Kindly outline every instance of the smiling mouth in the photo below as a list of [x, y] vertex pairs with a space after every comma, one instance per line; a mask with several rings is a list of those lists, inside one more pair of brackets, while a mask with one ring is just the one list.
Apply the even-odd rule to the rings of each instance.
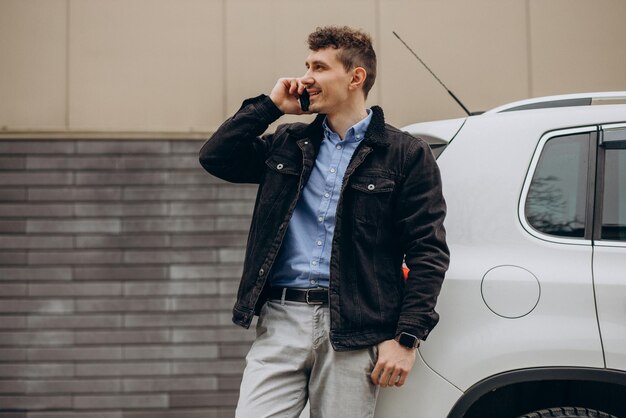
[[311, 97], [317, 96], [320, 92], [321, 91], [309, 91], [307, 90], [309, 94], [310, 98]]

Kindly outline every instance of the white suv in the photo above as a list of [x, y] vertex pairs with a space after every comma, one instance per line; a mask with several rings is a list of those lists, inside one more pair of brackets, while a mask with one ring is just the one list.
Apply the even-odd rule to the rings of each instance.
[[441, 321], [420, 349], [415, 369], [404, 387], [381, 390], [376, 417], [419, 417], [428, 418], [457, 417], [626, 417], [626, 91], [548, 97], [518, 102], [467, 118], [410, 125], [404, 130], [428, 140], [438, 157], [448, 208], [446, 224], [452, 261], [437, 306]]

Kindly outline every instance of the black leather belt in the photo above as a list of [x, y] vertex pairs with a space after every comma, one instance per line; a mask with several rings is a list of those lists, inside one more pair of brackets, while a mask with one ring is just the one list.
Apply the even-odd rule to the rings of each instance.
[[312, 305], [317, 305], [328, 304], [328, 290], [324, 288], [304, 289], [290, 288], [272, 287], [268, 294], [268, 299], [275, 300], [282, 300], [284, 291], [284, 300], [305, 303]]

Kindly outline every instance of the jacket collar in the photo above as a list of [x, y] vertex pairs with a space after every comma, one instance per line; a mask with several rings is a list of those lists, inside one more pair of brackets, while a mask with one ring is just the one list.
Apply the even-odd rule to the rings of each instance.
[[[372, 106], [372, 118], [363, 140], [363, 143], [373, 146], [379, 146], [386, 147], [391, 145], [385, 135], [385, 122], [383, 110], [378, 106]], [[325, 114], [318, 114], [314, 120], [314, 121], [307, 125], [301, 124], [295, 124], [287, 130], [297, 138], [323, 138], [323, 122], [326, 116]]]

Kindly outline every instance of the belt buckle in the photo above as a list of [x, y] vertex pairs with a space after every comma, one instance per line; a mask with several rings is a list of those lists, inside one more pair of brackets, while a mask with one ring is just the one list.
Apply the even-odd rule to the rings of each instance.
[[306, 295], [306, 303], [309, 305], [321, 305], [325, 303], [322, 301], [310, 301], [309, 299], [309, 295], [311, 291], [315, 291], [317, 289], [307, 289], [306, 292], [305, 297]]

